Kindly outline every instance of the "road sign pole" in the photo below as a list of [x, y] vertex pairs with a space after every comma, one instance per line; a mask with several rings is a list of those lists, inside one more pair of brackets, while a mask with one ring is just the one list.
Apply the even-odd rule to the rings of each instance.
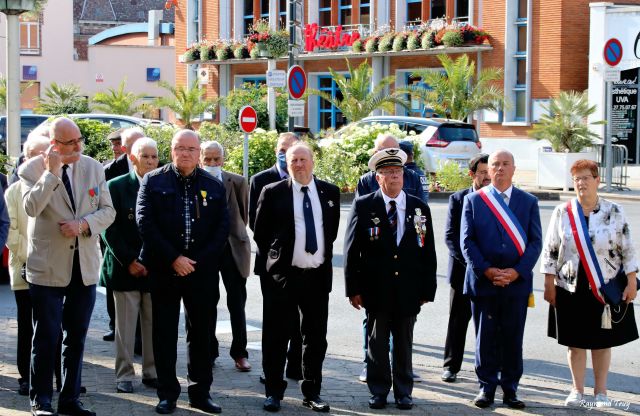
[[[270, 130], [276, 130], [276, 99], [275, 88], [271, 87], [268, 87], [268, 95], [267, 99], [269, 120], [269, 126]], [[271, 71], [276, 70], [276, 59], [268, 59], [268, 70]]]
[[[288, 70], [295, 64], [293, 50], [295, 42], [295, 32], [296, 28], [295, 23], [295, 0], [289, 0], [289, 37], [288, 60]], [[295, 117], [288, 117], [288, 131], [293, 133], [295, 126]]]
[[244, 178], [248, 181], [249, 179], [248, 168], [249, 158], [248, 160], [249, 152], [249, 138], [248, 140], [249, 135], [246, 133], [244, 133], [243, 148], [243, 174]]

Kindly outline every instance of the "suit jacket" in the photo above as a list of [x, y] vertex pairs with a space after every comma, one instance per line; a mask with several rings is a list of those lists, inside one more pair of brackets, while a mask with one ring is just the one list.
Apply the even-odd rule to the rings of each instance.
[[181, 254], [195, 261], [195, 272], [189, 275], [191, 279], [198, 279], [200, 283], [212, 282], [218, 270], [219, 258], [229, 235], [229, 221], [224, 188], [220, 181], [198, 167], [193, 178], [191, 199], [197, 200], [197, 211], [195, 203], [191, 210], [191, 240], [188, 251], [184, 249], [184, 235], [185, 231], [184, 216], [183, 187], [172, 163], [146, 174], [139, 189], [136, 207], [136, 220], [143, 243], [141, 262], [155, 273], [152, 280], [169, 278], [175, 275], [172, 264]]
[[454, 193], [449, 197], [448, 214], [445, 229], [445, 242], [449, 250], [448, 277], [449, 282], [453, 289], [457, 291], [462, 291], [464, 283], [466, 270], [466, 262], [460, 244], [460, 228], [464, 198], [468, 193], [473, 192], [473, 188], [468, 188]]
[[[259, 198], [255, 224], [254, 239], [260, 251], [266, 254], [265, 272], [282, 286], [286, 285], [286, 281], [291, 273], [291, 266], [295, 241], [295, 229], [293, 199], [292, 180], [289, 179], [265, 186]], [[332, 184], [314, 178], [322, 210], [325, 258], [323, 264], [319, 267], [323, 272], [325, 279], [325, 287], [328, 293], [332, 290], [332, 266], [333, 244], [337, 236], [340, 214], [339, 188]]]
[[105, 175], [107, 181], [122, 175], [129, 173], [129, 165], [127, 159], [128, 155], [126, 153], [121, 155], [116, 159], [104, 167]]
[[[520, 256], [510, 237], [477, 192], [468, 194], [464, 199], [463, 214], [461, 222], [461, 248], [467, 264], [464, 286], [464, 293], [474, 296], [489, 296], [501, 294], [508, 296], [528, 296], [532, 289], [533, 268], [540, 254], [542, 246], [542, 235], [538, 202], [535, 196], [514, 187], [509, 203], [509, 207], [520, 223], [527, 237], [527, 244], [524, 254]], [[483, 275], [489, 267], [508, 268], [514, 268], [520, 275], [515, 281], [503, 288], [495, 286]]]
[[149, 290], [149, 277], [133, 277], [127, 269], [131, 262], [139, 258], [142, 246], [142, 240], [139, 234], [135, 218], [135, 213], [138, 191], [140, 186], [135, 171], [131, 171], [129, 174], [123, 175], [107, 182], [116, 214], [115, 220], [102, 234], [102, 238], [105, 244], [105, 248], [100, 277], [100, 284], [117, 291]]
[[[414, 196], [420, 199], [427, 204], [428, 195], [424, 192], [422, 183], [418, 174], [405, 166], [403, 169], [403, 189], [406, 194]], [[380, 188], [375, 176], [375, 172], [370, 171], [361, 176], [358, 181], [356, 191], [356, 196], [363, 196], [376, 191]]]
[[247, 183], [244, 177], [227, 171], [222, 171], [222, 179], [226, 194], [227, 205], [229, 212], [229, 236], [228, 241], [234, 261], [242, 277], [247, 278], [250, 273], [251, 251], [251, 243], [246, 228], [248, 220], [248, 188]]
[[45, 164], [42, 155], [28, 160], [20, 166], [19, 175], [22, 181], [23, 205], [28, 216], [28, 254], [26, 266], [27, 280], [31, 283], [45, 286], [64, 287], [71, 282], [75, 242], [76, 238], [68, 238], [61, 235], [59, 222], [65, 220], [75, 220], [84, 219], [89, 225], [90, 235], [77, 237], [81, 273], [85, 286], [98, 283], [101, 253], [98, 244], [99, 234], [113, 222], [115, 213], [101, 163], [87, 156], [81, 155], [80, 159], [73, 164], [72, 183], [76, 211], [73, 211], [70, 198], [60, 178], [45, 169]]
[[[434, 243], [433, 224], [429, 208], [422, 200], [406, 194], [405, 231], [398, 246], [390, 228], [382, 191], [378, 191], [358, 198], [353, 203], [348, 222], [344, 248], [345, 260], [344, 266], [346, 295], [350, 297], [361, 294], [365, 309], [372, 312], [383, 311], [393, 312], [399, 316], [411, 316], [419, 313], [421, 301], [433, 301], [436, 289], [436, 272], [437, 262]], [[414, 224], [414, 215], [418, 215], [417, 210], [426, 218], [426, 232], [423, 247], [419, 247], [417, 240], [418, 236]], [[379, 227], [379, 238], [372, 240], [369, 231], [375, 226]]]
[[10, 185], [5, 194], [5, 200], [10, 222], [10, 227], [6, 244], [9, 250], [9, 269], [11, 288], [13, 290], [25, 290], [29, 288], [27, 283], [22, 276], [22, 269], [26, 262], [27, 258], [27, 229], [28, 217], [24, 209], [22, 201], [21, 185], [19, 181]]

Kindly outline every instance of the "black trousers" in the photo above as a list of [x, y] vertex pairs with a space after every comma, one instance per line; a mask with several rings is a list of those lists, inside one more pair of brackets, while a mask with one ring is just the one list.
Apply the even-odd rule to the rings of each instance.
[[[367, 334], [368, 338], [367, 363], [367, 384], [371, 394], [386, 397], [393, 385], [394, 398], [399, 399], [412, 394], [413, 384], [412, 357], [413, 331], [417, 316], [406, 316], [398, 317], [389, 312], [367, 312]], [[392, 359], [390, 364], [389, 360], [390, 347], [389, 343], [391, 334], [393, 336]]]
[[443, 368], [457, 374], [460, 370], [464, 355], [464, 349], [466, 338], [467, 328], [472, 316], [470, 296], [464, 294], [462, 288], [458, 289], [450, 288], [450, 302], [448, 326], [444, 351], [444, 361]]
[[153, 349], [159, 386], [157, 393], [160, 400], [178, 400], [181, 390], [176, 373], [178, 330], [181, 300], [184, 306], [187, 349], [188, 390], [189, 398], [197, 400], [209, 397], [209, 391], [212, 381], [210, 330], [212, 317], [211, 310], [211, 302], [217, 295], [218, 289], [210, 282], [206, 282], [206, 276], [193, 273], [187, 277], [169, 276], [154, 276], [154, 284], [151, 290], [153, 323], [152, 327]]
[[265, 376], [265, 396], [283, 397], [287, 384], [284, 380], [285, 359], [290, 332], [289, 322], [292, 308], [297, 309], [300, 320], [299, 332], [302, 336], [302, 366], [303, 380], [301, 384], [301, 390], [304, 397], [314, 398], [320, 395], [322, 379], [322, 366], [326, 354], [327, 344], [326, 338], [328, 313], [328, 293], [325, 287], [325, 275], [316, 268], [304, 271], [297, 269], [286, 281], [285, 287], [279, 287], [273, 281], [264, 283], [271, 285], [268, 291], [263, 291], [264, 300], [262, 341], [263, 365]]
[[32, 310], [31, 299], [28, 288], [27, 290], [18, 290], [14, 291], [17, 309], [17, 330], [18, 334], [17, 339], [17, 365], [20, 377], [18, 383], [29, 382], [30, 376], [31, 345], [33, 336], [32, 317]]
[[[240, 275], [229, 246], [228, 243], [221, 258], [220, 273], [216, 275], [215, 285], [219, 286], [219, 275], [221, 275], [227, 296], [227, 307], [230, 315], [232, 334], [232, 342], [230, 350], [230, 356], [235, 360], [242, 358], [248, 358], [246, 322], [245, 307], [247, 298], [246, 285], [246, 279]], [[218, 295], [213, 306], [213, 316], [211, 328], [211, 341], [212, 361], [219, 356], [219, 344], [215, 335], [217, 320], [217, 306], [219, 299]]]

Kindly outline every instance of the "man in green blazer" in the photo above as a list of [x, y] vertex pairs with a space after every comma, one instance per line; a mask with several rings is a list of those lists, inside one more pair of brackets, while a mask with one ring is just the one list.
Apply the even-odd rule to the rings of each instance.
[[115, 363], [116, 381], [116, 390], [120, 393], [132, 393], [135, 374], [133, 363], [136, 323], [139, 315], [142, 339], [142, 383], [151, 387], [157, 387], [157, 378], [153, 352], [152, 335], [152, 309], [150, 291], [150, 282], [147, 269], [140, 261], [139, 256], [142, 245], [135, 219], [135, 209], [140, 182], [145, 174], [158, 167], [158, 153], [156, 141], [144, 136], [135, 142], [128, 156], [133, 164], [133, 171], [107, 181], [116, 213], [115, 222], [101, 234], [106, 246], [100, 277], [102, 285], [112, 287], [114, 296], [116, 317], [115, 333], [116, 353]]

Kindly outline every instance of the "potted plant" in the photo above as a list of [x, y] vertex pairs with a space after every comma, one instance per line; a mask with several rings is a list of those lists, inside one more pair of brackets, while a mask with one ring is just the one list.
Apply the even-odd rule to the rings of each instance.
[[[600, 139], [598, 135], [591, 131], [587, 122], [587, 118], [596, 111], [596, 106], [589, 106], [587, 94], [573, 91], [563, 91], [547, 105], [541, 105], [548, 113], [541, 116], [539, 121], [528, 133], [534, 138], [541, 140], [547, 140], [550, 144], [551, 151], [540, 151], [538, 155], [537, 186], [541, 187], [560, 188], [567, 190], [573, 187], [570, 171], [570, 167], [576, 160], [583, 159], [597, 160], [597, 154], [591, 146]], [[590, 124], [603, 124], [605, 121], [597, 121]]]
[[289, 39], [289, 33], [285, 30], [281, 30], [275, 31], [269, 28], [269, 22], [263, 19], [260, 19], [252, 26], [251, 33], [249, 37], [249, 42], [252, 46], [250, 50], [257, 49], [257, 53], [252, 53], [252, 57], [255, 55], [275, 59], [286, 55], [288, 51]]

